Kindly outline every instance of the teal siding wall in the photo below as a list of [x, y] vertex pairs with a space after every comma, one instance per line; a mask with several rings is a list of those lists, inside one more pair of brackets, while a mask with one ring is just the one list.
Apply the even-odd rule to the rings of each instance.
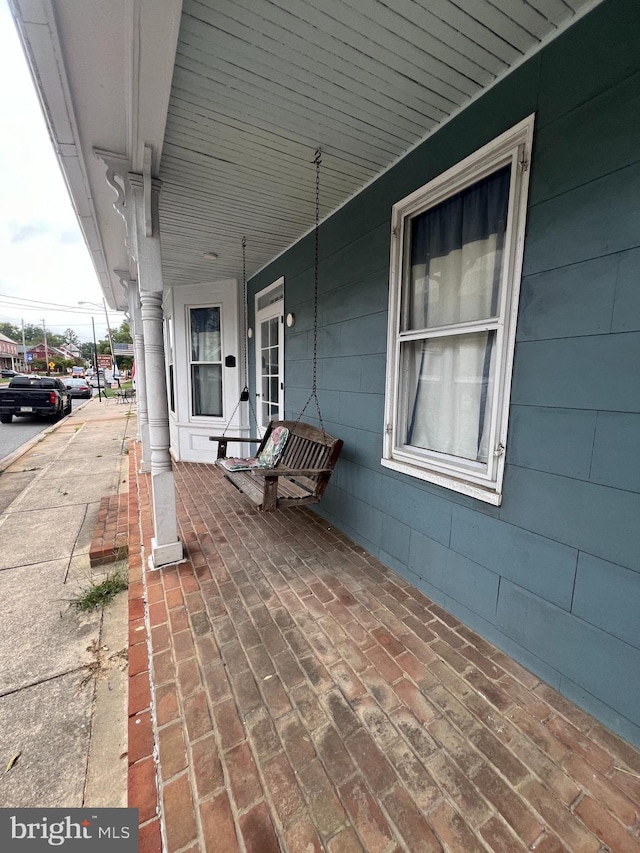
[[[432, 598], [632, 742], [640, 744], [640, 202], [640, 4], [635, 0], [608, 0], [439, 131], [328, 220], [321, 228], [318, 363], [319, 397], [326, 429], [346, 441], [343, 455], [319, 511]], [[381, 467], [391, 212], [393, 204], [534, 111], [536, 124], [503, 503], [496, 508]], [[296, 326], [286, 333], [286, 415], [295, 417], [310, 394], [312, 341], [313, 237], [307, 237], [250, 282], [250, 311], [256, 291], [285, 275], [285, 309], [296, 314]]]

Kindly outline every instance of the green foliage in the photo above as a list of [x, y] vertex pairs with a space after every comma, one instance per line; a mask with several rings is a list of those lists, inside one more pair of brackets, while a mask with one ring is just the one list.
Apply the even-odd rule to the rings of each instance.
[[119, 327], [112, 330], [112, 338], [113, 342], [122, 343], [132, 343], [132, 340], [129, 323], [127, 321], [123, 321]]
[[4, 335], [12, 340], [17, 343], [20, 343], [22, 339], [22, 334], [20, 329], [9, 322], [0, 322], [0, 334]]
[[128, 588], [128, 578], [125, 568], [118, 568], [112, 573], [107, 575], [105, 579], [100, 583], [91, 582], [87, 588], [83, 590], [75, 597], [69, 600], [69, 605], [78, 612], [85, 612], [103, 608], [120, 592]]
[[[42, 341], [44, 336], [42, 325], [38, 324], [24, 323], [24, 332], [26, 343], [29, 344], [34, 345]], [[20, 340], [22, 335], [22, 331], [20, 331]]]

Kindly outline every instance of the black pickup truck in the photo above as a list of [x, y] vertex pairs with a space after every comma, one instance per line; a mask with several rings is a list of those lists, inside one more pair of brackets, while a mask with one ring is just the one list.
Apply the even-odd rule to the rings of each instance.
[[70, 394], [64, 383], [57, 378], [45, 377], [15, 376], [10, 382], [8, 387], [0, 389], [0, 423], [6, 424], [11, 423], [13, 416], [34, 415], [54, 419], [70, 414], [72, 409], [72, 402]]

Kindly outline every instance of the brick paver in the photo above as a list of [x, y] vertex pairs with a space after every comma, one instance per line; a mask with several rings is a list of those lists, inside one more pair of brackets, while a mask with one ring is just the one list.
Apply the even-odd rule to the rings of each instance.
[[[166, 851], [326, 851], [330, 853], [418, 851], [567, 851], [571, 853], [640, 851], [640, 753], [515, 663], [312, 512], [302, 509], [260, 515], [208, 465], [175, 464], [180, 527], [187, 561], [155, 572], [143, 571], [139, 535], [147, 555], [152, 531], [148, 477], [136, 474], [136, 446], [132, 443], [132, 494], [140, 506], [131, 509], [130, 548], [133, 581], [144, 580], [144, 597], [131, 600], [132, 667], [130, 805], [139, 805], [147, 849], [157, 848], [157, 795]], [[143, 682], [149, 666], [143, 623], [150, 632], [154, 733], [159, 763], [156, 794], [147, 722], [150, 692]]]

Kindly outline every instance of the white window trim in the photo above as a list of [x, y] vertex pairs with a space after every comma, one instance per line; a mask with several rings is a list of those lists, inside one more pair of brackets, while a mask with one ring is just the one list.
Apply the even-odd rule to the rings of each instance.
[[[185, 304], [185, 327], [186, 331], [185, 340], [187, 350], [188, 386], [188, 402], [189, 422], [198, 423], [225, 422], [225, 388], [224, 349], [223, 306], [221, 302], [215, 301], [213, 302]], [[220, 313], [220, 324], [222, 379], [221, 391], [222, 407], [222, 412], [221, 416], [211, 415], [196, 415], [193, 410], [193, 391], [192, 368], [193, 364], [212, 364], [216, 362], [193, 362], [191, 358], [191, 310], [217, 308]]]
[[[531, 115], [470, 156], [394, 205], [392, 215], [387, 370], [385, 396], [385, 424], [382, 465], [389, 468], [495, 505], [501, 504], [517, 316], [524, 247], [524, 241], [534, 119]], [[507, 232], [505, 238], [505, 280], [508, 285], [502, 288], [500, 312], [497, 321], [471, 325], [496, 331], [496, 378], [490, 425], [489, 456], [485, 472], [473, 463], [465, 464], [456, 458], [403, 447], [398, 440], [401, 425], [398, 413], [404, 411], [399, 398], [401, 384], [399, 375], [401, 342], [411, 339], [411, 333], [399, 333], [403, 275], [405, 224], [408, 218], [436, 205], [508, 163], [512, 164]], [[453, 334], [462, 325], [439, 329], [436, 334]]]

